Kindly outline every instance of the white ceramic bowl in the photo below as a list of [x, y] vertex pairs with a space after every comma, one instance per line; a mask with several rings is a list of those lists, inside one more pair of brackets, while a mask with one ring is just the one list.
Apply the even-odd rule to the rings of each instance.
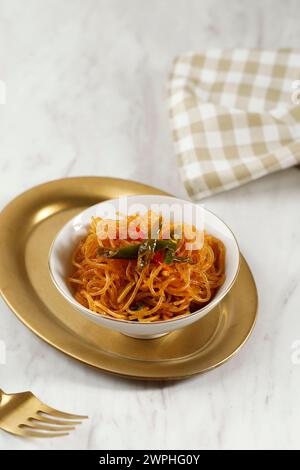
[[[71, 305], [91, 320], [104, 326], [133, 337], [146, 339], [155, 338], [184, 327], [198, 320], [215, 307], [231, 288], [236, 278], [239, 267], [239, 250], [237, 242], [233, 234], [226, 224], [215, 215], [202, 207], [184, 200], [166, 196], [145, 195], [143, 196], [131, 196], [120, 199], [130, 207], [128, 214], [137, 212], [133, 204], [141, 204], [147, 208], [154, 204], [165, 204], [170, 205], [177, 204], [183, 208], [188, 206], [193, 211], [184, 215], [183, 222], [187, 224], [191, 223], [195, 224], [195, 213], [200, 210], [204, 216], [205, 230], [224, 242], [226, 249], [226, 280], [210, 303], [192, 314], [176, 319], [146, 323], [141, 323], [111, 318], [101, 314], [94, 313], [75, 300], [66, 280], [72, 271], [71, 258], [74, 249], [79, 240], [85, 236], [92, 217], [100, 216], [107, 217], [107, 203], [111, 204], [115, 208], [120, 208], [120, 200], [116, 199], [97, 204], [86, 209], [67, 223], [57, 235], [52, 245], [49, 255], [49, 268], [54, 283], [59, 291]], [[94, 326], [91, 321], [91, 328]]]

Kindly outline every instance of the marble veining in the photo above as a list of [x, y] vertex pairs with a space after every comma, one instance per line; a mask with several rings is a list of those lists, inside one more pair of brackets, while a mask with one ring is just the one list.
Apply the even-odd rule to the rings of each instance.
[[[0, 207], [27, 188], [50, 179], [68, 176], [96, 174], [129, 178], [154, 185], [178, 196], [186, 196], [177, 172], [168, 126], [166, 106], [166, 79], [173, 57], [182, 52], [216, 46], [256, 46], [260, 47], [299, 46], [300, 22], [300, 5], [296, 0], [279, 1], [213, 0], [125, 0], [43, 0], [0, 0], [0, 79], [6, 83], [7, 103], [0, 106]], [[221, 216], [234, 230], [257, 281], [260, 297], [260, 311], [256, 328], [250, 340], [235, 358], [216, 370], [184, 382], [164, 383], [137, 382], [110, 376], [82, 365], [51, 348], [25, 328], [1, 300], [0, 339], [6, 344], [6, 364], [0, 364], [0, 386], [7, 391], [32, 390], [46, 402], [65, 411], [89, 414], [92, 418], [68, 438], [43, 441], [21, 440], [0, 431], [0, 449], [48, 449], [219, 448], [299, 448], [299, 412], [300, 365], [293, 358], [293, 344], [300, 339], [300, 276], [299, 265], [300, 253], [299, 220], [300, 170], [295, 168], [270, 176], [240, 188], [205, 200], [204, 204]]]

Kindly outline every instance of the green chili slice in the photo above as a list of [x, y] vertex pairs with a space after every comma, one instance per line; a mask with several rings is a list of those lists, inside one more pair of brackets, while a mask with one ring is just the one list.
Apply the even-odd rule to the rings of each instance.
[[150, 239], [142, 243], [130, 244], [124, 247], [120, 248], [106, 248], [100, 247], [98, 250], [98, 256], [101, 257], [115, 259], [137, 259], [139, 255], [152, 254], [156, 251], [163, 249], [167, 249], [176, 250], [177, 246], [177, 242], [170, 240], [160, 240]]
[[149, 239], [141, 243], [130, 244], [124, 247], [114, 249], [100, 247], [98, 250], [98, 256], [111, 259], [126, 259], [130, 260], [137, 259], [137, 267], [139, 270], [149, 264], [154, 253], [160, 250], [165, 250], [164, 261], [165, 264], [170, 264], [175, 261], [180, 262], [192, 262], [191, 258], [176, 256], [177, 245], [178, 247], [178, 241], [170, 239], [165, 240]]

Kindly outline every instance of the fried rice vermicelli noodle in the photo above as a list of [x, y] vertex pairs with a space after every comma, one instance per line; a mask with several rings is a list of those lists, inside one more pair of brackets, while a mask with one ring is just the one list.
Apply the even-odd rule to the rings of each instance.
[[130, 249], [142, 242], [134, 240], [112, 239], [100, 240], [97, 234], [97, 223], [102, 219], [94, 218], [91, 222], [88, 235], [82, 240], [76, 248], [73, 257], [73, 263], [74, 271], [68, 280], [72, 287], [75, 297], [78, 302], [92, 311], [112, 318], [143, 322], [149, 322], [167, 320], [189, 314], [210, 302], [225, 279], [225, 248], [223, 242], [211, 235], [204, 233], [202, 247], [197, 250], [187, 250], [184, 238], [176, 241], [176, 252], [171, 253], [171, 262], [166, 263], [164, 257], [167, 250], [162, 249], [154, 253], [147, 263], [138, 269], [138, 259], [119, 259], [107, 257], [110, 249], [115, 253]]

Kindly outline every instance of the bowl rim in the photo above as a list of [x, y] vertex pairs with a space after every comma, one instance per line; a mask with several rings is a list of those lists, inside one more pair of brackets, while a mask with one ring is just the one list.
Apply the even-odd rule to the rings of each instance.
[[52, 281], [55, 286], [62, 296], [75, 308], [80, 311], [94, 317], [112, 321], [121, 324], [129, 324], [136, 327], [141, 327], [147, 325], [153, 325], [166, 324], [184, 321], [202, 312], [207, 313], [213, 308], [221, 302], [221, 301], [230, 290], [235, 282], [239, 272], [241, 260], [241, 254], [238, 242], [233, 232], [227, 224], [217, 215], [213, 211], [201, 206], [203, 210], [209, 213], [221, 221], [230, 233], [237, 247], [238, 261], [235, 273], [231, 281], [220, 297], [213, 299], [205, 306], [194, 312], [166, 320], [162, 320], [150, 322], [134, 322], [131, 320], [119, 319], [107, 316], [102, 313], [96, 313], [81, 304], [74, 298], [68, 296], [59, 285], [55, 278], [52, 270], [51, 261], [56, 240], [67, 225], [71, 223], [75, 218], [79, 216], [84, 212], [94, 207], [111, 201], [115, 201], [121, 198], [127, 198], [125, 199], [144, 197], [157, 197], [165, 199], [173, 199], [193, 205], [197, 205], [194, 202], [173, 196], [165, 195], [139, 194], [141, 195], [135, 195], [123, 196], [102, 201], [101, 201], [86, 208], [66, 222], [56, 235], [51, 244], [48, 255], [48, 267]]

